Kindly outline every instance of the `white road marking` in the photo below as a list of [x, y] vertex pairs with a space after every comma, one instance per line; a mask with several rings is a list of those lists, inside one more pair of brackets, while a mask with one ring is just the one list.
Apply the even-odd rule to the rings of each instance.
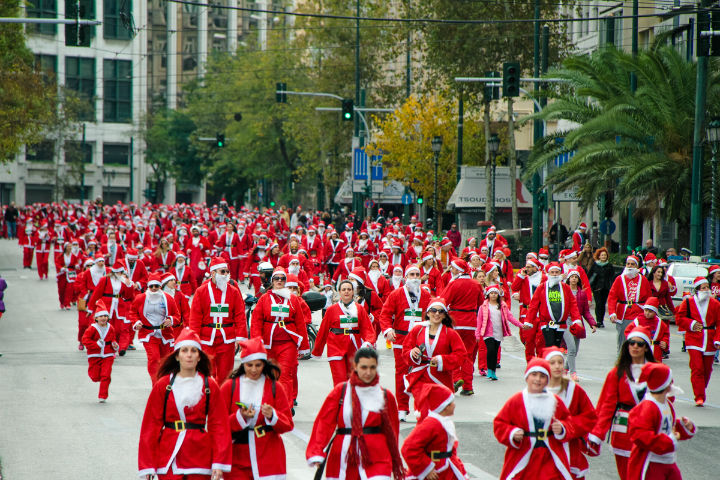
[[302, 441], [307, 444], [309, 441], [309, 436], [300, 430], [296, 428], [295, 428], [289, 432], [292, 434]]
[[470, 463], [463, 462], [467, 472], [471, 475], [471, 478], [482, 480], [499, 480], [494, 476], [477, 467]]

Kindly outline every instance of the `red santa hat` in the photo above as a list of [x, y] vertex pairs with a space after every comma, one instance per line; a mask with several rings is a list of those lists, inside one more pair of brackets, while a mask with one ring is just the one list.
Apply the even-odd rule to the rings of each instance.
[[566, 279], [569, 279], [571, 275], [572, 276], [577, 276], [580, 281], [581, 281], [581, 275], [579, 270], [575, 268], [573, 268], [568, 271], [566, 275]]
[[494, 226], [490, 226], [487, 230], [486, 232], [486, 236], [490, 235], [491, 233], [494, 234], [496, 233], [496, 230]]
[[105, 258], [102, 254], [98, 253], [95, 257], [94, 259], [95, 263], [96, 263], [100, 261], [105, 262]]
[[161, 279], [161, 284], [164, 285], [168, 282], [172, 280], [176, 280], [176, 278], [173, 273], [168, 272], [163, 275]]
[[652, 310], [657, 316], [659, 313], [659, 301], [658, 297], [651, 297], [653, 296], [649, 297], [645, 303], [642, 308], [645, 309]]
[[629, 255], [626, 259], [626, 264], [628, 261], [632, 261], [636, 263], [635, 264], [639, 266], [640, 264], [639, 258], [637, 256], [633, 255]]
[[364, 236], [369, 237], [369, 233], [364, 229], [362, 229], [359, 234], [360, 237]]
[[90, 266], [94, 264], [94, 259], [90, 258], [88, 258], [84, 261], [83, 266], [86, 267]]
[[711, 276], [716, 272], [720, 270], [720, 265], [715, 264], [715, 265], [710, 266], [708, 270], [708, 276]]
[[436, 297], [436, 298], [431, 299], [430, 303], [428, 304], [427, 309], [434, 308], [440, 309], [446, 312], [448, 311], [448, 310], [445, 299], [440, 297]]
[[403, 249], [403, 244], [402, 240], [398, 239], [395, 239], [392, 244], [392, 248], [398, 248], [401, 252]]
[[556, 356], [561, 356], [564, 360], [565, 356], [565, 352], [560, 348], [555, 346], [551, 346], [543, 349], [542, 354], [544, 359], [549, 362], [552, 357]]
[[555, 262], [550, 262], [546, 267], [546, 272], [550, 273], [550, 270], [554, 270], [555, 269], [560, 271], [561, 272], [562, 272], [562, 268], [559, 263]]
[[565, 251], [565, 253], [564, 258], [569, 259], [573, 258], [577, 256], [577, 251], [569, 249]]
[[535, 258], [528, 258], [526, 262], [526, 266], [532, 266], [540, 270], [544, 267], [543, 266], [541, 262], [539, 262], [539, 260]]
[[639, 326], [634, 328], [628, 333], [627, 338], [628, 341], [634, 338], [638, 338], [643, 340], [648, 346], [652, 344], [650, 339], [652, 335], [648, 327], [643, 327]]
[[152, 253], [152, 249], [148, 247], [147, 247], [143, 249], [143, 253], [146, 254], [150, 254]]
[[405, 272], [404, 273], [406, 277], [412, 272], [416, 272], [420, 274], [421, 273], [419, 267], [415, 264], [410, 264], [405, 268]]
[[538, 259], [538, 255], [534, 252], [528, 252], [526, 255], [526, 260], [530, 258]]
[[117, 273], [123, 272], [125, 270], [124, 266], [120, 260], [119, 257], [111, 268], [111, 271]]
[[434, 259], [434, 255], [432, 251], [428, 250], [427, 250], [423, 253], [422, 260], [424, 262], [428, 260]]
[[466, 261], [459, 258], [455, 258], [451, 263], [451, 266], [458, 270], [463, 274], [467, 274], [469, 272], [469, 268], [467, 263]]
[[544, 374], [549, 378], [550, 367], [549, 363], [546, 359], [542, 358], [534, 357], [528, 363], [526, 367], [524, 378], [527, 379], [529, 375], [535, 372], [539, 372]]
[[275, 267], [272, 274], [271, 279], [273, 279], [276, 277], [285, 277], [287, 281], [287, 273], [285, 269], [282, 267], [278, 266], [276, 267]]
[[126, 257], [129, 259], [133, 259], [133, 260], [138, 258], [138, 251], [134, 248], [128, 248], [127, 250]]
[[298, 287], [298, 289], [300, 285], [298, 276], [293, 274], [288, 274], [285, 286], [289, 288], [290, 287]]
[[492, 284], [485, 289], [485, 296], [488, 297], [490, 293], [494, 292], [498, 294], [499, 296], [503, 296], [503, 289], [497, 284]]
[[540, 248], [538, 252], [538, 257], [541, 258], [545, 257], [545, 258], [549, 257], [549, 252], [548, 248], [546, 248], [542, 247], [544, 248]]
[[393, 274], [395, 271], [399, 271], [402, 275], [403, 272], [403, 269], [401, 265], [398, 264], [393, 267]]
[[648, 390], [652, 393], [658, 393], [662, 392], [666, 389], [673, 383], [672, 372], [668, 365], [661, 363], [647, 363], [643, 366], [639, 381], [641, 383], [646, 381]]
[[587, 229], [587, 226], [585, 222], [581, 222], [583, 223], [580, 223], [579, 228], [580, 229]]
[[657, 261], [657, 257], [651, 252], [649, 252], [645, 255], [644, 259], [645, 263], [653, 262]]
[[441, 247], [451, 246], [452, 244], [451, 240], [447, 237], [443, 237], [442, 241], [441, 242]]
[[467, 245], [469, 245], [472, 241], [476, 241], [477, 240], [476, 237], [469, 237], [467, 240]]
[[186, 259], [187, 258], [185, 254], [181, 252], [178, 252], [176, 255], [176, 261], [179, 257], [180, 258]]
[[209, 271], [212, 272], [219, 269], [227, 269], [228, 267], [225, 258], [221, 257], [214, 257], [211, 261]]
[[161, 274], [156, 272], [157, 273], [151, 273], [148, 278], [148, 281], [147, 286], [149, 287], [153, 285], [161, 286], [162, 284], [162, 276]]
[[178, 350], [185, 346], [191, 346], [197, 348], [198, 350], [202, 350], [202, 345], [201, 345], [199, 336], [194, 331], [189, 328], [184, 328], [178, 336], [175, 342], [174, 347], [174, 351]]
[[418, 395], [418, 403], [422, 404], [422, 410], [424, 410], [438, 414], [442, 411], [449, 405], [455, 401], [454, 393], [444, 385], [433, 383], [426, 383], [421, 388]]
[[364, 286], [367, 280], [367, 275], [364, 267], [359, 267], [352, 270], [352, 271], [348, 276], [350, 278], [355, 280], [360, 284]]
[[490, 273], [495, 269], [499, 267], [498, 263], [493, 262], [489, 262], [484, 264], [482, 268], [486, 275]]
[[694, 289], [698, 289], [702, 284], [706, 284], [709, 283], [706, 277], [703, 277], [699, 276], [694, 279], [693, 283], [693, 287]]
[[256, 360], [263, 360], [267, 362], [267, 351], [264, 345], [261, 337], [253, 337], [255, 338], [240, 341], [239, 344], [242, 349], [240, 355], [240, 364]]
[[109, 311], [102, 299], [96, 302], [96, 304], [94, 314], [94, 318], [96, 318], [100, 316], [109, 316]]

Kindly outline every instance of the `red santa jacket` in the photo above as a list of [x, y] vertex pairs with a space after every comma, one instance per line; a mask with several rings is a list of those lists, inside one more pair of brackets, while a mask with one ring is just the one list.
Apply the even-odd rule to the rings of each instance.
[[635, 278], [631, 279], [624, 275], [620, 275], [614, 281], [608, 295], [607, 306], [609, 315], [615, 314], [618, 320], [630, 320], [635, 318], [638, 314], [642, 313], [642, 309], [640, 305], [643, 305], [651, 294], [649, 282], [646, 278], [639, 274]]
[[323, 258], [325, 263], [334, 264], [339, 264], [342, 260], [344, 256], [345, 243], [340, 239], [336, 240], [330, 239], [324, 243]]
[[182, 272], [178, 269], [177, 263], [171, 270], [171, 274], [172, 272], [176, 278], [178, 286], [184, 295], [189, 296], [194, 295], [197, 288], [197, 283], [195, 277], [191, 274], [191, 270], [185, 265], [183, 265]]
[[569, 411], [570, 416], [568, 420], [571, 426], [568, 438], [568, 445], [570, 453], [569, 461], [571, 473], [577, 478], [584, 478], [589, 468], [589, 464], [585, 455], [585, 439], [595, 426], [597, 419], [597, 414], [592, 402], [585, 391], [576, 383], [571, 380], [568, 383], [567, 389], [557, 394], [558, 398], [562, 401]]
[[301, 304], [302, 299], [290, 293], [286, 288], [281, 291], [283, 296], [270, 289], [260, 297], [253, 312], [251, 323], [251, 337], [262, 337], [266, 348], [270, 349], [274, 344], [288, 342], [296, 344], [300, 353], [310, 353], [307, 331], [305, 312]]
[[130, 266], [130, 261], [125, 257], [123, 264], [130, 279], [137, 288], [139, 285], [139, 290], [143, 291], [147, 288], [148, 272], [143, 260], [137, 259], [133, 262], [132, 269]]
[[[403, 443], [401, 453], [408, 467], [407, 473], [409, 478], [425, 478], [434, 468], [439, 480], [464, 480], [468, 478], [464, 465], [457, 455], [458, 442], [453, 431], [448, 431], [443, 425], [443, 421], [453, 421], [449, 419], [444, 419], [434, 412], [430, 412], [428, 416], [419, 423], [410, 433]], [[450, 458], [435, 458], [434, 452], [450, 452]]]
[[368, 275], [368, 280], [371, 287], [383, 302], [387, 297], [393, 290], [389, 283], [387, 278], [382, 274], [374, 282]]
[[[281, 435], [294, 429], [290, 403], [282, 385], [263, 375], [259, 381], [263, 382], [262, 393], [257, 404], [252, 406], [256, 413], [254, 418], [245, 420], [236, 402], [250, 403], [243, 397], [241, 376], [226, 380], [221, 388], [221, 395], [227, 408], [228, 420], [232, 437], [232, 461], [233, 469], [240, 468], [250, 469], [257, 472], [258, 478], [284, 478], [286, 471], [286, 455]], [[274, 414], [269, 420], [259, 411], [263, 404], [272, 405]]]
[[328, 308], [319, 327], [312, 354], [316, 357], [320, 357], [327, 344], [327, 360], [340, 360], [349, 353], [351, 357], [366, 342], [374, 346], [376, 338], [375, 332], [368, 314], [356, 301], [352, 303], [346, 308], [341, 301]]
[[669, 327], [656, 315], [651, 319], [647, 319], [643, 313], [639, 315], [626, 327], [625, 332], [626, 337], [635, 327], [640, 326], [647, 327], [651, 333], [652, 348], [654, 357], [656, 361], [662, 363], [663, 351], [659, 344], [664, 341], [669, 347], [670, 337]]
[[[690, 350], [700, 350], [706, 355], [714, 355], [716, 348], [715, 344], [720, 338], [717, 333], [717, 326], [720, 326], [720, 301], [709, 297], [706, 309], [700, 309], [698, 304], [697, 295], [691, 297], [685, 298], [676, 310], [675, 320], [678, 326], [686, 331], [685, 336], [685, 340], [686, 348]], [[698, 332], [693, 331], [693, 327], [697, 324], [702, 324], [702, 330]]]
[[553, 318], [551, 308], [549, 304], [549, 286], [545, 282], [539, 285], [532, 297], [525, 321], [532, 324], [538, 328], [550, 327], [563, 331], [570, 327], [572, 323], [582, 325], [582, 323], [575, 296], [572, 292], [570, 286], [564, 283], [560, 282], [560, 295], [562, 303], [562, 310], [560, 318]]
[[167, 251], [166, 253], [158, 252], [153, 253], [153, 264], [151, 268], [153, 272], [167, 272], [171, 267], [174, 264], [176, 255], [172, 250]]
[[623, 372], [618, 378], [617, 368], [613, 367], [607, 375], [596, 406], [598, 418], [594, 428], [588, 436], [588, 440], [600, 446], [608, 431], [611, 432], [610, 441], [614, 454], [627, 457], [630, 455], [631, 443], [628, 433], [628, 414], [644, 397], [647, 388], [646, 383], [637, 383]]
[[189, 324], [190, 314], [190, 303], [188, 297], [180, 290], [176, 290], [173, 296], [176, 306], [178, 310], [179, 317], [179, 321], [175, 322], [176, 326], [175, 325], [174, 330], [176, 337], [180, 332], [180, 330]]
[[340, 261], [336, 270], [333, 276], [333, 282], [347, 279], [350, 273], [356, 268], [362, 266], [362, 261], [358, 258], [355, 257], [351, 258], [344, 258]]
[[51, 244], [54, 240], [52, 233], [48, 232], [45, 236], [41, 238], [39, 231], [33, 233], [32, 239], [32, 243], [35, 249], [36, 253], [41, 254], [46, 253], [50, 254], [50, 248]]
[[[533, 294], [539, 285], [544, 283], [547, 278], [545, 274], [541, 272], [537, 272], [532, 278], [518, 271], [518, 274], [514, 277], [511, 288], [513, 293], [518, 293], [520, 305], [519, 308], [519, 320], [524, 323], [527, 313], [527, 311], [531, 302]], [[532, 279], [534, 282], [530, 283]], [[535, 283], [534, 287], [532, 283]]]
[[206, 281], [196, 291], [192, 303], [190, 314], [189, 327], [199, 334], [202, 344], [209, 345], [229, 344], [248, 338], [245, 304], [240, 291], [235, 287], [228, 284], [224, 292], [219, 289], [212, 281]]
[[159, 324], [154, 324], [145, 316], [145, 302], [147, 297], [145, 293], [138, 294], [133, 301], [129, 313], [129, 319], [133, 326], [139, 322], [141, 327], [138, 333], [138, 338], [140, 342], [148, 342], [153, 337], [159, 337], [163, 343], [171, 345], [174, 341], [174, 335], [172, 327], [180, 323], [180, 314], [173, 298], [163, 291], [162, 301], [165, 311], [165, 317], [171, 317], [173, 326], [164, 328], [161, 321]]
[[670, 291], [670, 283], [666, 280], [661, 280], [661, 285], [659, 289], [656, 289], [653, 281], [651, 280], [649, 283], [651, 291], [651, 296], [658, 298], [660, 306], [665, 305], [671, 313], [675, 314], [675, 307], [672, 299], [672, 295]]
[[88, 358], [97, 357], [103, 358], [114, 357], [116, 350], [112, 344], [117, 341], [115, 329], [108, 322], [107, 327], [108, 327], [103, 335], [101, 327], [97, 323], [93, 322], [84, 332], [81, 343], [85, 346]]
[[55, 255], [55, 265], [58, 279], [63, 275], [68, 283], [74, 283], [77, 278], [77, 273], [81, 266], [81, 259], [79, 255], [70, 254], [68, 257], [61, 251]]
[[[226, 232], [218, 236], [218, 237], [214, 244], [217, 248], [227, 253], [231, 260], [238, 260], [241, 254], [240, 247], [240, 240], [238, 236], [235, 232]], [[208, 245], [211, 243], [209, 240]]]
[[[205, 259], [211, 250], [210, 244], [206, 238], [202, 236], [196, 237], [189, 236], [187, 239], [183, 249], [187, 256], [187, 262], [196, 277], [200, 276], [207, 269], [208, 265], [203, 268], [201, 262], [206, 263]], [[196, 245], [195, 239], [197, 237], [197, 243]]]
[[227, 410], [222, 399], [219, 386], [213, 378], [205, 377], [198, 373], [193, 384], [186, 385], [181, 388], [200, 389], [199, 399], [195, 405], [178, 408], [171, 381], [176, 382], [178, 377], [170, 374], [159, 379], [152, 388], [145, 410], [141, 426], [138, 461], [140, 477], [151, 474], [173, 474], [182, 475], [193, 474], [210, 475], [213, 468], [226, 472], [231, 470], [232, 456], [230, 430], [227, 419]]
[[[528, 432], [537, 433], [529, 403], [535, 401], [526, 389], [511, 396], [494, 419], [494, 435], [499, 442], [507, 447], [500, 479], [504, 480], [513, 478], [520, 473], [522, 478], [543, 478], [543, 471], [531, 472], [526, 470], [538, 439], [537, 437], [527, 435]], [[553, 415], [545, 421], [543, 428], [547, 433], [545, 441], [553, 463], [541, 466], [547, 472], [552, 471], [555, 476], [559, 475], [566, 480], [572, 480], [568, 456], [563, 444], [568, 441], [572, 428], [569, 421], [569, 413], [564, 403], [557, 396], [551, 395], [555, 402], [555, 407]], [[563, 424], [563, 432], [559, 435], [555, 435], [550, 429], [550, 424], [554, 419]], [[514, 433], [519, 430], [526, 433], [519, 445], [512, 438]]]
[[112, 282], [109, 276], [105, 276], [99, 280], [98, 284], [94, 289], [87, 307], [89, 313], [93, 312], [97, 301], [102, 299], [108, 307], [110, 315], [110, 319], [119, 319], [126, 323], [130, 322], [127, 317], [130, 308], [130, 304], [135, 296], [135, 291], [132, 285], [128, 286], [120, 279], [119, 286], [113, 287]]
[[424, 278], [423, 283], [428, 285], [433, 296], [439, 296], [445, 287], [445, 283], [442, 279], [442, 274], [440, 270], [434, 266], [428, 269], [423, 265], [420, 266], [421, 274], [421, 278]]
[[628, 479], [645, 480], [649, 463], [654, 462], [666, 464], [675, 463], [676, 453], [676, 443], [674, 432], [679, 432], [679, 440], [686, 440], [694, 436], [696, 429], [693, 424], [692, 430], [688, 430], [676, 416], [672, 402], [666, 401], [663, 405], [651, 397], [642, 401], [629, 413], [629, 435], [632, 442], [632, 448], [628, 464]]
[[322, 240], [319, 235], [315, 234], [312, 239], [307, 235], [303, 238], [301, 243], [303, 248], [304, 248], [310, 257], [313, 250], [322, 263], [323, 253], [324, 255], [325, 249]]
[[[306, 451], [307, 463], [321, 462], [327, 457], [325, 472], [327, 478], [342, 478], [341, 473], [347, 470], [347, 454], [350, 442], [345, 440], [351, 435], [347, 434], [337, 435], [328, 454], [326, 448], [337, 429], [351, 429], [353, 412], [351, 391], [354, 387], [347, 381], [335, 386], [326, 398], [315, 420]], [[387, 418], [396, 437], [399, 431], [399, 423], [395, 398], [392, 393], [377, 384], [366, 388], [365, 395], [359, 397], [363, 420], [362, 425], [364, 429], [379, 429], [383, 421], [382, 408], [387, 410]], [[368, 479], [390, 479], [392, 474], [392, 457], [384, 435], [380, 433], [364, 434], [367, 450], [372, 454], [372, 464], [363, 466]], [[353, 476], [348, 473], [348, 478], [360, 478], [357, 473]]]
[[397, 288], [390, 294], [385, 302], [379, 319], [382, 333], [387, 334], [388, 330], [393, 329], [395, 333], [396, 337], [393, 348], [401, 349], [403, 345], [405, 336], [414, 328], [416, 324], [424, 321], [425, 315], [425, 311], [430, 301], [431, 297], [427, 291], [421, 288], [419, 296], [414, 304], [411, 299], [406, 285], [401, 288]]
[[445, 300], [450, 314], [454, 321], [456, 331], [465, 330], [473, 333], [477, 327], [477, 313], [479, 307], [484, 301], [482, 288], [478, 282], [474, 280], [468, 275], [462, 274], [457, 278], [449, 282], [445, 287], [441, 295]]
[[[427, 322], [422, 322], [422, 324], [416, 325], [409, 334], [405, 337], [402, 350], [402, 354], [405, 358], [410, 370], [405, 377], [406, 392], [409, 393], [422, 383], [434, 382], [445, 386], [454, 392], [452, 373], [458, 368], [466, 357], [467, 353], [462, 340], [456, 331], [441, 324], [435, 335], [431, 338]], [[417, 347], [421, 349], [421, 356], [416, 359], [411, 355], [411, 351]], [[436, 365], [431, 365], [432, 359], [436, 359]]]

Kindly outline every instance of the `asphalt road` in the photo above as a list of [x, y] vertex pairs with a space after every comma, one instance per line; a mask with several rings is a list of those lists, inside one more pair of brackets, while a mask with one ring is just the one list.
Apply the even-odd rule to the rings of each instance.
[[[22, 270], [21, 250], [14, 241], [0, 240], [0, 273], [8, 282], [5, 298], [7, 311], [0, 321], [0, 428], [0, 460], [2, 478], [7, 480], [46, 479], [128, 480], [137, 477], [137, 447], [141, 418], [151, 385], [145, 367], [146, 361], [142, 347], [115, 361], [109, 400], [107, 404], [97, 404], [97, 386], [87, 378], [87, 355], [76, 348], [76, 311], [60, 311], [54, 280], [40, 281], [35, 270]], [[492, 436], [492, 419], [507, 398], [523, 387], [522, 375], [525, 364], [521, 345], [515, 336], [503, 342], [502, 368], [498, 370], [499, 382], [476, 377], [474, 397], [458, 397], [455, 419], [460, 441], [459, 453], [472, 478], [487, 480], [498, 477], [505, 449]], [[671, 342], [672, 355], [669, 361], [677, 383], [687, 393], [678, 398], [676, 409], [679, 415], [689, 416], [700, 428], [696, 438], [679, 444], [679, 464], [685, 479], [717, 479], [717, 447], [720, 443], [720, 381], [717, 376], [711, 380], [706, 408], [695, 408], [692, 399], [686, 355], [679, 352], [679, 336], [673, 335]], [[315, 416], [332, 383], [327, 361], [318, 359], [300, 362], [300, 386], [295, 431], [285, 435], [289, 480], [308, 480], [313, 473], [304, 462], [304, 450]], [[581, 343], [578, 366], [582, 386], [596, 401], [606, 373], [615, 361], [615, 329], [601, 330]], [[589, 479], [617, 479], [613, 458], [606, 445], [600, 457], [590, 459]], [[390, 351], [382, 347], [380, 368], [381, 384], [393, 389], [393, 360]], [[414, 424], [410, 422], [401, 426], [401, 433], [406, 436]]]

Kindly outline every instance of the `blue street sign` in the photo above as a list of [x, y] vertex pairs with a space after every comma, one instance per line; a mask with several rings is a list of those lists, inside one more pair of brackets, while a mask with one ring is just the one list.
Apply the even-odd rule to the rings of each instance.
[[407, 193], [403, 195], [401, 199], [403, 205], [408, 205], [412, 204], [412, 195], [408, 193]]
[[615, 232], [616, 228], [616, 225], [614, 221], [610, 220], [602, 220], [599, 225], [599, 229], [600, 233], [607, 235], [611, 235]]
[[[575, 150], [568, 152], [566, 152], [556, 156], [554, 160], [555, 167], [560, 167], [564, 164], [570, 161], [575, 155]], [[556, 144], [564, 144], [564, 137], [560, 137], [555, 139]]]
[[[355, 148], [353, 151], [353, 180], [367, 180], [368, 160], [368, 155], [362, 148]], [[371, 180], [383, 180], [382, 155], [373, 155], [370, 159], [371, 163], [370, 168]]]

